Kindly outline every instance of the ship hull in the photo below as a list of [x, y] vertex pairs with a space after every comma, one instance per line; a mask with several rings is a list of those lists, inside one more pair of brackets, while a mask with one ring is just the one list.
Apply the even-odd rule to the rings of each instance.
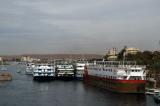
[[85, 77], [85, 83], [88, 84], [103, 88], [111, 91], [122, 93], [145, 93], [145, 82], [146, 84], [145, 80], [121, 80], [113, 79], [103, 78], [95, 76], [94, 76], [89, 75]]
[[77, 80], [83, 81], [84, 80], [83, 77], [76, 77], [76, 81]]
[[58, 74], [58, 77], [57, 78], [61, 80], [73, 80], [75, 78], [74, 75], [75, 74]]
[[84, 76], [83, 78], [83, 74], [76, 73], [76, 80], [83, 80]]
[[34, 76], [33, 79], [34, 80], [40, 81], [47, 80], [54, 80], [56, 78], [53, 76]]

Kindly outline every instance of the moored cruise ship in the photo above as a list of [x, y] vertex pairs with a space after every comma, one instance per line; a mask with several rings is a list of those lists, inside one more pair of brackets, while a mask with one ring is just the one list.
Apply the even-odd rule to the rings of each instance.
[[55, 69], [53, 65], [47, 64], [38, 64], [40, 65], [36, 65], [33, 71], [33, 79], [36, 80], [50, 79], [54, 79], [55, 77]]
[[33, 63], [28, 63], [26, 67], [26, 69], [25, 73], [28, 74], [32, 75], [33, 73], [33, 69], [35, 68], [35, 64]]
[[145, 66], [136, 65], [135, 63], [131, 62], [110, 61], [103, 61], [99, 62], [95, 62], [87, 67], [86, 66], [85, 73], [85, 81], [87, 84], [91, 84], [97, 86], [113, 91], [123, 93], [145, 93], [145, 88], [146, 80], [145, 82], [146, 77], [146, 73]]
[[76, 63], [76, 78], [79, 80], [83, 80], [84, 71], [85, 67], [85, 63]]
[[69, 79], [67, 78], [73, 79], [74, 77], [74, 68], [72, 64], [68, 63], [60, 63], [62, 64], [58, 64], [56, 67], [56, 72], [57, 70], [56, 74], [57, 72], [57, 76], [58, 78]]

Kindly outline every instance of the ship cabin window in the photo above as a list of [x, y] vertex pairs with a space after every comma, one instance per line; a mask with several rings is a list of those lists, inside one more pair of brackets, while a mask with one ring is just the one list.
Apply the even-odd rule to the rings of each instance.
[[51, 71], [51, 69], [47, 69], [47, 71]]
[[42, 71], [42, 69], [38, 69], [38, 71]]
[[140, 72], [140, 70], [132, 70], [132, 72]]
[[133, 80], [141, 80], [143, 79], [139, 76], [132, 76], [128, 79]]
[[123, 79], [126, 79], [127, 77], [128, 76], [124, 76]]

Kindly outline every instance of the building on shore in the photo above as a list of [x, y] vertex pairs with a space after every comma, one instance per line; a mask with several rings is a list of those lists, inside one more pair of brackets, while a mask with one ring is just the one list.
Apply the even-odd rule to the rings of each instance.
[[4, 64], [3, 63], [3, 59], [4, 58], [0, 57], [0, 65]]
[[0, 62], [4, 61], [3, 60], [1, 56], [0, 58]]
[[107, 54], [107, 60], [111, 61], [116, 60], [117, 60], [118, 53], [116, 48], [113, 48], [109, 49], [109, 50]]
[[36, 61], [37, 62], [41, 60], [36, 58], [32, 58], [29, 56], [22, 56], [21, 59], [21, 61], [26, 62], [31, 62]]
[[126, 53], [126, 56], [128, 54], [132, 54], [133, 55], [138, 53], [139, 51], [140, 53], [140, 49], [135, 48], [133, 47], [129, 47], [131, 48], [127, 48], [125, 49]]

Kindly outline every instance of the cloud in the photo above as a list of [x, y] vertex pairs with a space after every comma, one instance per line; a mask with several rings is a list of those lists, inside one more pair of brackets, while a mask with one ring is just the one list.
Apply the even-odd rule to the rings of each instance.
[[160, 0], [143, 0], [139, 1], [131, 0], [103, 0], [99, 1], [95, 0], [37, 0], [13, 0], [15, 1], [6, 0], [4, 1], [0, 1], [0, 50], [1, 50], [0, 54], [10, 54], [33, 53], [57, 53], [61, 52], [68, 53], [99, 53], [104, 54], [106, 48], [116, 47], [121, 48], [125, 45], [134, 46], [142, 49], [146, 49], [153, 50], [158, 48], [158, 42], [160, 31], [160, 12], [159, 14], [160, 6], [159, 8]]

